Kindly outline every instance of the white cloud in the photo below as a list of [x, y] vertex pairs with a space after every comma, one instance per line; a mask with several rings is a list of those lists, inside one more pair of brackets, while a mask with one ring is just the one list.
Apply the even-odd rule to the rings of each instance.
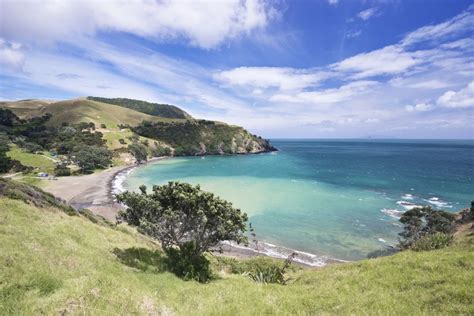
[[24, 54], [21, 49], [21, 44], [13, 42], [8, 42], [0, 37], [0, 66], [5, 67], [12, 69], [16, 71], [20, 71], [22, 70], [25, 58]]
[[339, 0], [328, 0], [328, 2], [329, 4], [335, 6], [333, 5], [337, 5], [339, 2]]
[[214, 78], [222, 83], [237, 86], [249, 86], [253, 88], [277, 88], [280, 90], [297, 90], [316, 85], [321, 81], [327, 78], [328, 73], [315, 71], [304, 69], [303, 70], [291, 68], [273, 67], [239, 67], [227, 71], [223, 71], [215, 74]]
[[383, 48], [366, 53], [364, 53], [353, 56], [333, 65], [333, 68], [339, 71], [352, 72], [354, 73], [354, 78], [364, 78], [378, 75], [397, 74], [402, 73], [421, 62], [423, 61], [417, 58], [411, 53], [405, 51], [400, 47], [396, 45], [391, 45]]
[[360, 36], [362, 34], [362, 30], [352, 30], [354, 31], [350, 31], [346, 32], [345, 37], [348, 38], [354, 38]]
[[474, 81], [472, 81], [464, 88], [458, 91], [453, 91], [451, 90], [446, 92], [438, 98], [437, 103], [442, 106], [450, 108], [463, 108], [474, 107]]
[[2, 1], [0, 36], [25, 42], [51, 42], [68, 40], [78, 37], [92, 35], [100, 31], [111, 31], [124, 32], [148, 38], [159, 40], [170, 40], [180, 38], [185, 38], [193, 45], [208, 49], [218, 46], [226, 40], [235, 38], [266, 26], [277, 14], [277, 10], [261, 0], [238, 0], [215, 2], [189, 1], [172, 1], [122, 0], [100, 1], [72, 1], [50, 0], [42, 1], [24, 0], [22, 1]]
[[450, 83], [437, 79], [433, 79], [421, 77], [413, 77], [411, 78], [395, 78], [390, 80], [390, 84], [395, 87], [403, 87], [417, 89], [426, 89], [428, 90], [445, 88], [451, 85]]
[[468, 9], [455, 17], [444, 22], [434, 25], [425, 26], [407, 34], [402, 41], [402, 45], [407, 46], [415, 43], [433, 41], [459, 34], [466, 34], [467, 36], [472, 35], [474, 20], [474, 5], [471, 5]]
[[372, 17], [375, 16], [377, 16], [379, 13], [378, 9], [375, 7], [373, 7], [359, 12], [358, 17], [363, 20], [366, 21]]
[[307, 103], [315, 105], [322, 104], [327, 104], [338, 103], [365, 92], [371, 87], [375, 86], [378, 82], [370, 81], [355, 81], [337, 88], [331, 89], [327, 89], [318, 91], [302, 92], [295, 94], [276, 94], [270, 98], [271, 101], [280, 102], [303, 103]]
[[407, 105], [404, 109], [408, 112], [424, 112], [428, 111], [432, 109], [432, 105], [425, 103], [419, 103], [413, 106], [411, 105]]

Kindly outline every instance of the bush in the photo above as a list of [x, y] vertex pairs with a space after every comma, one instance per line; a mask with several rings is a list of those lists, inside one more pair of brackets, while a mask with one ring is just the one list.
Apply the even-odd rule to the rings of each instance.
[[427, 251], [439, 249], [444, 248], [450, 245], [453, 240], [453, 236], [448, 234], [442, 233], [436, 233], [427, 235], [420, 239], [415, 241], [410, 248], [415, 251]]
[[145, 146], [139, 143], [134, 143], [127, 146], [129, 151], [133, 156], [136, 159], [137, 163], [142, 163], [142, 162], [147, 160], [147, 150]]
[[122, 138], [121, 138], [118, 140], [120, 144], [124, 145], [127, 144], [125, 140]]
[[168, 248], [164, 250], [167, 256], [166, 261], [167, 270], [173, 273], [184, 280], [194, 280], [203, 283], [211, 280], [214, 276], [211, 269], [209, 260], [202, 254], [198, 255], [195, 254], [196, 250], [196, 244], [191, 242], [177, 248]]
[[283, 266], [273, 265], [263, 267], [259, 267], [253, 272], [249, 272], [243, 273], [255, 282], [262, 283], [266, 284], [273, 283], [284, 285], [286, 285], [289, 279], [285, 278], [285, 274], [287, 270], [291, 265], [296, 254], [292, 253], [286, 260]]
[[101, 123], [103, 124], [100, 125], [102, 129], [106, 129], [107, 128], [106, 124]]
[[69, 176], [71, 175], [71, 171], [69, 167], [61, 165], [57, 165], [54, 170], [54, 174], [57, 176]]

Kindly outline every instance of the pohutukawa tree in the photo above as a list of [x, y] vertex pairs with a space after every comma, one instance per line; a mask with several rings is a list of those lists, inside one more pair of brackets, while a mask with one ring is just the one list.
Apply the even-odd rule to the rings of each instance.
[[220, 198], [209, 192], [202, 191], [199, 185], [194, 186], [187, 183], [171, 182], [161, 186], [153, 186], [152, 192], [148, 194], [144, 185], [140, 187], [140, 193], [126, 192], [117, 195], [118, 201], [126, 205], [127, 209], [119, 213], [118, 219], [126, 222], [137, 227], [139, 231], [159, 240], [168, 256], [171, 264], [169, 268], [178, 275], [188, 279], [195, 279], [199, 281], [207, 281], [210, 272], [207, 259], [202, 255], [217, 245], [220, 241], [230, 240], [240, 243], [248, 241], [244, 233], [246, 229], [247, 215], [239, 210], [233, 207], [231, 203]]

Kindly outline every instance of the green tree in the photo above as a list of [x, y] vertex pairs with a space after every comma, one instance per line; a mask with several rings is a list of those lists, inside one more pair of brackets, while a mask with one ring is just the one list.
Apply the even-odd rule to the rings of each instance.
[[10, 147], [9, 144], [9, 140], [7, 136], [3, 134], [0, 134], [0, 173], [5, 173], [9, 171], [13, 166], [13, 160], [5, 154], [9, 151]]
[[169, 259], [171, 271], [186, 279], [195, 279], [202, 282], [207, 281], [210, 276], [209, 263], [203, 254], [222, 241], [231, 240], [240, 243], [248, 241], [244, 234], [246, 228], [247, 216], [238, 209], [233, 208], [232, 204], [208, 192], [202, 191], [199, 186], [193, 186], [186, 183], [171, 182], [161, 186], [153, 186], [152, 193], [147, 194], [145, 185], [140, 187], [141, 193], [125, 192], [117, 196], [118, 201], [127, 205], [127, 209], [120, 212], [118, 218], [130, 224], [138, 227], [139, 231], [159, 240]]
[[147, 160], [147, 148], [143, 145], [139, 143], [133, 143], [127, 146], [130, 153], [134, 156], [137, 162], [138, 164]]
[[102, 147], [92, 146], [77, 146], [72, 154], [71, 160], [77, 164], [80, 168], [83, 173], [89, 173], [96, 169], [107, 168], [111, 163], [112, 153], [107, 149]]
[[410, 248], [414, 243], [428, 235], [438, 233], [451, 234], [455, 226], [455, 215], [441, 210], [434, 210], [428, 206], [424, 207], [416, 207], [404, 213], [400, 219], [400, 222], [404, 224], [404, 229], [400, 234], [400, 248], [405, 249]]
[[8, 109], [4, 109], [0, 108], [0, 125], [8, 126], [9, 127], [13, 126], [14, 122], [18, 120], [18, 118], [12, 111]]

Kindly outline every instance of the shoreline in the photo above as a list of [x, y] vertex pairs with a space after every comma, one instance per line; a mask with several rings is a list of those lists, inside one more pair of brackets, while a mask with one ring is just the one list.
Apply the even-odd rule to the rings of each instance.
[[[49, 183], [44, 190], [66, 201], [77, 210], [87, 208], [95, 214], [102, 216], [108, 220], [114, 222], [116, 221], [116, 215], [123, 206], [116, 202], [113, 195], [119, 190], [123, 190], [121, 184], [132, 170], [165, 159], [170, 159], [170, 157], [164, 156], [153, 158], [142, 164], [130, 164], [122, 166], [114, 167], [88, 175], [61, 177], [56, 181]], [[307, 268], [319, 268], [330, 264], [347, 262], [347, 261], [309, 253], [288, 248], [259, 241], [259, 250], [229, 242], [224, 242], [221, 244], [222, 252], [215, 255], [244, 259], [260, 256], [265, 256], [283, 260], [293, 253], [297, 254], [294, 260], [294, 263]], [[122, 175], [121, 179], [117, 178]]]

